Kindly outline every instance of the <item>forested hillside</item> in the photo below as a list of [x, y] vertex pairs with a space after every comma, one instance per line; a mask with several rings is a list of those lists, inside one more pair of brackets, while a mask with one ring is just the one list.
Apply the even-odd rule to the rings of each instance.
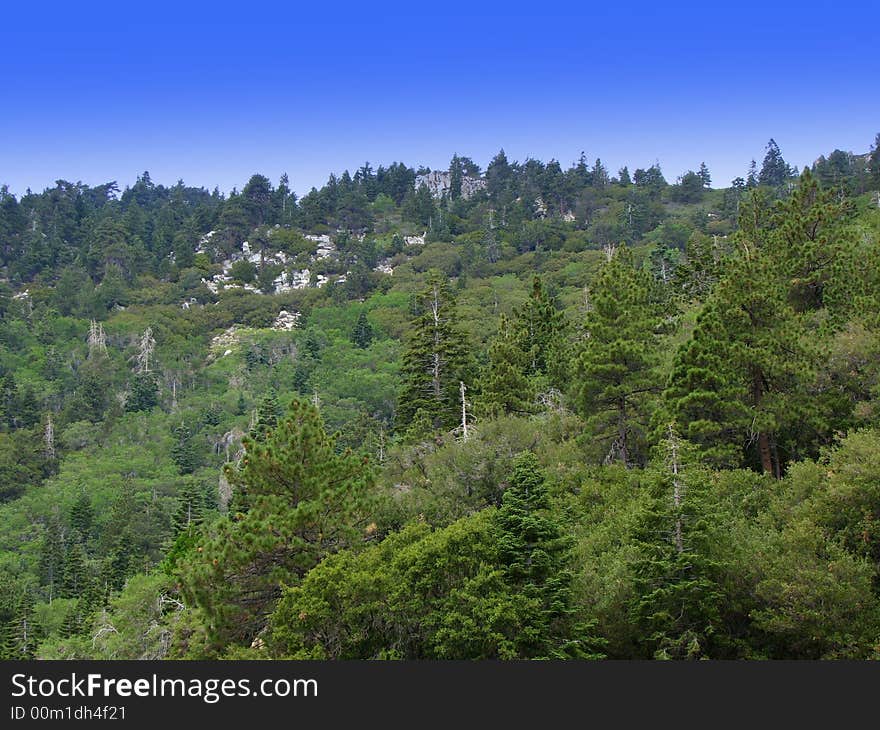
[[774, 141], [727, 187], [715, 187], [705, 164], [668, 182], [659, 166], [613, 172], [583, 156], [572, 167], [496, 155], [485, 169], [456, 154], [446, 171], [365, 165], [297, 198], [286, 175], [276, 184], [259, 174], [231, 193], [154, 182], [145, 171], [130, 188], [59, 181], [42, 192], [0, 196], [0, 658], [878, 658], [880, 654], [880, 134], [867, 154], [835, 150], [801, 172], [791, 167]]

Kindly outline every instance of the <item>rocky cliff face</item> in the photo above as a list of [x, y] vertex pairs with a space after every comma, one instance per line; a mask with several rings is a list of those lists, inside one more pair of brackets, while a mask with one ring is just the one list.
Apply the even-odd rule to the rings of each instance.
[[[433, 171], [426, 174], [417, 176], [415, 182], [415, 186], [417, 190], [423, 183], [427, 186], [433, 197], [437, 198], [441, 198], [444, 194], [448, 194], [451, 187], [451, 174], [447, 171]], [[467, 199], [478, 191], [486, 187], [486, 179], [462, 176], [461, 194], [463, 198]]]

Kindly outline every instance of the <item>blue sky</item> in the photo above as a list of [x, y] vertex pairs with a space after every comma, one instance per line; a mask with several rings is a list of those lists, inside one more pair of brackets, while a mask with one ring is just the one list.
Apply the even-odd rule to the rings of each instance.
[[275, 180], [286, 171], [298, 193], [324, 182], [329, 172], [396, 161], [444, 168], [453, 153], [470, 156], [483, 167], [502, 146], [510, 159], [558, 159], [565, 167], [584, 152], [615, 170], [625, 163], [632, 169], [659, 162], [669, 180], [705, 160], [717, 186], [745, 173], [750, 159], [761, 159], [768, 138], [775, 138], [788, 162], [802, 166], [837, 147], [865, 153], [880, 130], [880, 56], [876, 49], [877, 2], [820, 3], [621, 3], [466, 3], [451, 1], [433, 4], [255, 3], [125, 3], [7, 4], [0, 12], [0, 180], [16, 192], [47, 187], [59, 178], [95, 184], [116, 179], [122, 188], [147, 169], [155, 181], [171, 184], [177, 180], [227, 191], [258, 171]]

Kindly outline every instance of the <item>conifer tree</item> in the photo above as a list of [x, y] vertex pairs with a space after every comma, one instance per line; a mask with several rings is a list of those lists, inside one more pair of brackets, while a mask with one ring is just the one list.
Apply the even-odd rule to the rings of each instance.
[[788, 301], [771, 255], [744, 240], [740, 256], [729, 262], [726, 276], [718, 283], [694, 332], [691, 343], [685, 346], [674, 368], [666, 395], [671, 417], [679, 423], [684, 435], [704, 447], [706, 457], [716, 464], [727, 464], [737, 450], [748, 462], [777, 477], [781, 475], [784, 457], [797, 455], [797, 441], [814, 439], [820, 425], [816, 405], [805, 387], [812, 379], [813, 358], [803, 325]]
[[186, 483], [180, 495], [177, 509], [172, 518], [172, 524], [175, 535], [201, 523], [204, 519], [205, 498], [202, 491], [197, 483], [190, 479]]
[[487, 414], [529, 414], [534, 408], [534, 389], [526, 373], [531, 363], [530, 353], [523, 352], [518, 343], [508, 319], [502, 314], [499, 332], [490, 345], [488, 351], [489, 362], [482, 379], [481, 407]]
[[153, 409], [158, 403], [159, 399], [158, 382], [154, 374], [150, 372], [142, 372], [134, 375], [131, 382], [130, 391], [125, 403], [125, 409], [130, 412], [149, 411]]
[[705, 163], [706, 162], [701, 162], [698, 173], [700, 179], [704, 188], [711, 188], [711, 176], [708, 168]]
[[550, 511], [549, 495], [538, 459], [530, 452], [523, 452], [516, 458], [509, 486], [503, 494], [501, 506], [496, 515], [499, 530], [498, 545], [499, 557], [507, 582], [515, 594], [530, 604], [529, 614], [520, 627], [517, 643], [519, 655], [523, 657], [558, 657], [570, 654], [582, 658], [595, 655], [595, 638], [588, 635], [584, 626], [573, 629], [570, 620], [571, 573], [569, 569], [570, 545]]
[[724, 597], [716, 578], [721, 568], [709, 557], [707, 521], [711, 516], [711, 505], [707, 493], [709, 474], [693, 465], [695, 457], [672, 429], [668, 427], [668, 436], [659, 446], [662, 462], [648, 472], [649, 498], [639, 517], [634, 541], [639, 551], [632, 567], [635, 587], [629, 615], [639, 630], [638, 635], [648, 658], [675, 659], [723, 658], [727, 647], [723, 630], [722, 610]]
[[6, 597], [8, 603], [5, 611], [1, 612], [7, 614], [7, 618], [0, 626], [0, 659], [7, 660], [24, 660], [33, 658], [37, 643], [37, 625], [34, 614], [34, 597], [32, 591], [26, 586], [12, 584], [7, 586]]
[[724, 256], [724, 251], [720, 250], [715, 240], [711, 237], [696, 231], [689, 238], [685, 247], [685, 254], [678, 262], [674, 272], [673, 281], [674, 288], [686, 301], [704, 300], [721, 275]]
[[404, 427], [410, 424], [420, 410], [429, 420], [433, 429], [452, 429], [459, 420], [459, 382], [468, 382], [466, 375], [467, 354], [465, 341], [457, 326], [455, 302], [447, 277], [433, 270], [427, 277], [427, 285], [415, 302], [417, 315], [402, 360], [403, 388], [399, 399], [397, 415], [399, 425]]
[[94, 509], [92, 505], [91, 500], [86, 492], [82, 491], [71, 508], [69, 522], [72, 534], [79, 537], [83, 540], [87, 541], [91, 535], [94, 518]]
[[792, 175], [792, 170], [783, 158], [780, 150], [776, 142], [771, 138], [767, 145], [766, 153], [757, 179], [759, 184], [774, 187], [778, 187], [784, 184]]
[[449, 167], [450, 184], [449, 191], [449, 195], [450, 201], [456, 201], [461, 197], [462, 191], [462, 187], [463, 167], [461, 159], [457, 154], [454, 154]]
[[747, 188], [755, 188], [758, 184], [758, 176], [756, 162], [753, 158], [750, 163], [745, 184]]
[[683, 437], [700, 449], [700, 457], [703, 462], [721, 468], [738, 466], [742, 460], [742, 446], [738, 439], [747, 417], [743, 404], [746, 398], [746, 390], [733, 379], [723, 349], [723, 342], [726, 334], [719, 312], [711, 304], [701, 312], [690, 341], [681, 347], [677, 354], [669, 380], [669, 384], [663, 395], [669, 410], [660, 413], [659, 436], [667, 429], [667, 417], [673, 417], [681, 425]]
[[834, 190], [820, 188], [817, 180], [807, 168], [789, 197], [777, 202], [766, 217], [766, 222], [755, 226], [746, 215], [744, 233], [768, 250], [780, 271], [781, 283], [787, 290], [789, 300], [798, 312], [814, 311], [825, 308], [834, 320], [840, 321], [846, 317], [853, 303], [862, 292], [858, 290], [857, 243], [846, 225], [853, 209], [849, 201], [839, 199]]
[[174, 434], [175, 440], [171, 450], [171, 458], [176, 465], [180, 474], [184, 475], [193, 473], [198, 466], [198, 458], [190, 429], [182, 423], [174, 428]]
[[47, 587], [49, 602], [58, 597], [63, 580], [65, 556], [65, 547], [64, 534], [61, 523], [57, 516], [51, 516], [47, 522], [46, 529], [41, 549], [39, 570], [40, 574], [41, 584]]
[[239, 390], [238, 398], [236, 404], [236, 415], [244, 415], [247, 411], [247, 402], [244, 396], [244, 392]]
[[533, 375], [541, 374], [546, 375], [552, 372], [562, 349], [565, 338], [562, 314], [546, 291], [540, 278], [535, 275], [529, 298], [526, 303], [515, 311], [515, 335], [518, 346], [528, 357], [528, 374]]
[[630, 253], [624, 249], [613, 252], [600, 271], [592, 287], [591, 310], [587, 312], [585, 327], [586, 337], [576, 362], [578, 397], [580, 408], [595, 438], [606, 445], [607, 460], [630, 466], [642, 460], [648, 419], [648, 404], [651, 394], [659, 389], [656, 372], [658, 316], [651, 298], [651, 287], [648, 275], [634, 267]]
[[105, 575], [106, 581], [111, 590], [121, 590], [131, 572], [134, 561], [134, 545], [129, 531], [127, 529], [122, 532], [113, 549], [107, 565], [107, 571]]
[[255, 420], [249, 432], [249, 436], [253, 439], [263, 439], [276, 427], [281, 412], [276, 393], [271, 389], [261, 400], [257, 408]]
[[874, 144], [868, 160], [868, 167], [870, 175], [870, 183], [874, 189], [880, 189], [880, 133], [878, 133], [875, 138]]
[[281, 592], [281, 585], [297, 580], [328, 554], [359, 543], [369, 516], [373, 474], [364, 457], [336, 452], [334, 438], [326, 434], [319, 413], [312, 405], [295, 401], [275, 429], [268, 433], [265, 440], [245, 439], [246, 453], [239, 468], [228, 464], [226, 469], [231, 485], [246, 488], [249, 510], [233, 519], [219, 521], [214, 532], [204, 539], [189, 562], [181, 566], [185, 594], [209, 617], [209, 633], [218, 644], [250, 642], [263, 626]]
[[358, 348], [365, 349], [369, 347], [373, 339], [374, 335], [373, 329], [368, 319], [365, 311], [361, 311], [351, 335], [351, 340]]
[[84, 591], [87, 586], [89, 578], [86, 555], [78, 535], [72, 535], [70, 540], [65, 557], [61, 590], [62, 597], [73, 598], [77, 597]]

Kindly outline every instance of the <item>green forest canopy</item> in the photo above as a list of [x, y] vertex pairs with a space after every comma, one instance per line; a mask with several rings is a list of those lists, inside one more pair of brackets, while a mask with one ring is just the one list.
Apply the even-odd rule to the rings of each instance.
[[600, 163], [510, 162], [501, 151], [482, 172], [470, 159], [453, 156], [446, 193], [437, 198], [404, 163], [346, 172], [298, 199], [285, 176], [276, 186], [259, 174], [231, 194], [155, 183], [146, 172], [130, 188], [65, 182], [19, 198], [0, 188], [0, 629], [0, 657], [13, 658], [876, 658], [880, 641], [880, 135], [869, 155], [836, 150], [799, 174], [771, 139], [762, 163], [724, 189], [714, 189], [705, 164], [668, 184], [658, 165], [613, 174]]

